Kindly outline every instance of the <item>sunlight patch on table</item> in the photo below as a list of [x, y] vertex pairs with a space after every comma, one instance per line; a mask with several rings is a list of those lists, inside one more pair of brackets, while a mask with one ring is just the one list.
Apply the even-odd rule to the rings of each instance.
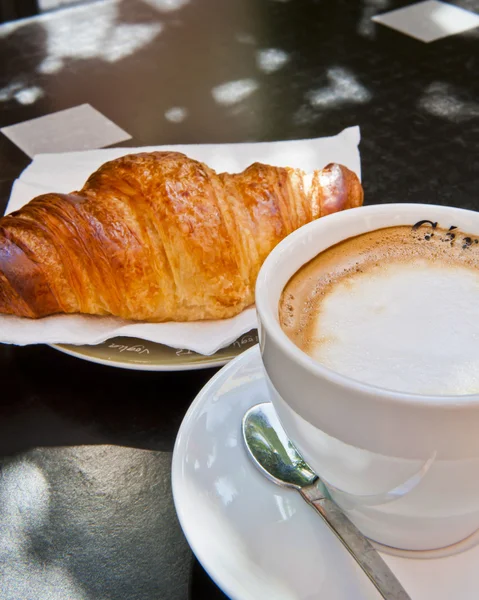
[[164, 115], [167, 120], [173, 123], [181, 123], [187, 118], [188, 114], [188, 110], [184, 107], [172, 107], [166, 110]]
[[221, 84], [212, 89], [212, 95], [215, 101], [218, 103], [226, 106], [233, 105], [245, 99], [253, 93], [259, 88], [259, 84], [253, 79], [242, 79], [240, 80], [232, 81]]
[[466, 100], [461, 98], [459, 92], [450, 84], [443, 82], [434, 82], [428, 87], [423, 95], [419, 100], [419, 106], [425, 111], [432, 115], [455, 122], [462, 122], [479, 117], [479, 103], [472, 100]]
[[256, 54], [256, 61], [259, 69], [268, 74], [279, 70], [288, 62], [289, 58], [288, 54], [283, 50], [275, 48], [270, 48], [266, 49], [258, 50]]
[[2, 468], [0, 475], [0, 538], [2, 542], [0, 546], [0, 557], [5, 554], [21, 551], [28, 543], [29, 534], [44, 525], [48, 517], [50, 497], [49, 485], [42, 472], [36, 465], [28, 462], [15, 462]]
[[14, 97], [20, 104], [25, 105], [29, 105], [33, 104], [40, 98], [44, 95], [43, 91], [40, 87], [36, 86], [30, 86], [22, 89], [15, 93]]
[[370, 100], [372, 96], [370, 92], [355, 78], [354, 74], [342, 67], [333, 67], [327, 70], [328, 85], [320, 89], [309, 92], [307, 96], [311, 105], [316, 108], [327, 108], [334, 105], [343, 104], [349, 102], [360, 103], [364, 103]]
[[79, 60], [97, 57], [102, 58], [108, 62], [116, 62], [133, 54], [150, 43], [162, 32], [164, 27], [160, 22], [138, 23], [129, 24], [116, 22], [120, 19], [118, 4], [106, 4], [96, 18], [92, 19], [89, 11], [78, 11], [75, 19], [66, 21], [54, 20], [46, 20], [42, 24], [46, 33], [46, 56], [37, 69], [40, 73], [49, 74], [58, 72], [63, 67], [65, 59]]
[[14, 99], [20, 104], [25, 105], [30, 105], [35, 103], [39, 99], [45, 95], [43, 89], [38, 86], [30, 86], [21, 81], [15, 81], [0, 89], [0, 103]]

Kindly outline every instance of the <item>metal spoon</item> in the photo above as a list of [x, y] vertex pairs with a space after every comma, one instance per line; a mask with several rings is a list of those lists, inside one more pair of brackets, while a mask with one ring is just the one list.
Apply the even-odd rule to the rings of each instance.
[[354, 558], [385, 600], [411, 600], [409, 596], [386, 564], [371, 544], [352, 523], [335, 503], [329, 498], [318, 477], [304, 460], [288, 438], [271, 403], [267, 402], [251, 407], [244, 416], [242, 424], [243, 437], [249, 454], [253, 462], [266, 477], [278, 485], [296, 489], [308, 503], [316, 510]]

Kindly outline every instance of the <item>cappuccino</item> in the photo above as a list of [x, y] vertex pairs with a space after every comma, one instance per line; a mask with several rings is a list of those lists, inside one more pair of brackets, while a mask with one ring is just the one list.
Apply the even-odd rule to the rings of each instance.
[[290, 280], [283, 291], [279, 307], [280, 324], [287, 335], [296, 345], [318, 362], [336, 372], [362, 382], [392, 390], [419, 394], [460, 395], [479, 393], [479, 242], [477, 237], [460, 231], [454, 227], [444, 229], [429, 221], [421, 221], [415, 225], [384, 228], [350, 238], [322, 252], [298, 271]]

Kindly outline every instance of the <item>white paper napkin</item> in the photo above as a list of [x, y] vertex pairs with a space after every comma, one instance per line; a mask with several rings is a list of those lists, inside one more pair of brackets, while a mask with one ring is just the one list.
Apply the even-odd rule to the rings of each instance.
[[427, 43], [452, 35], [464, 32], [479, 26], [479, 15], [475, 13], [449, 3], [438, 0], [427, 0], [374, 16], [372, 20], [387, 26], [400, 32]]
[[[358, 146], [360, 138], [359, 127], [355, 126], [344, 130], [335, 137], [278, 142], [232, 144], [163, 146], [140, 148], [117, 148], [70, 153], [37, 155], [15, 183], [7, 209], [8, 213], [18, 209], [37, 195], [49, 192], [67, 193], [81, 188], [89, 175], [105, 162], [129, 153], [158, 150], [175, 150], [201, 161], [218, 171], [239, 172], [255, 161], [278, 166], [288, 166], [301, 168], [308, 172], [322, 168], [331, 161], [343, 164], [360, 176], [360, 159]], [[137, 323], [112, 317], [93, 317], [81, 315], [57, 315], [37, 320], [32, 320], [9, 316], [0, 316], [0, 343], [9, 343], [21, 345], [40, 343], [97, 344], [119, 335], [144, 339], [172, 347], [189, 349], [204, 355], [211, 355], [219, 349], [228, 345], [244, 333], [256, 327], [256, 316], [254, 308], [248, 308], [233, 319], [187, 323]]]
[[41, 153], [50, 151], [61, 152], [95, 149], [119, 143], [132, 138], [130, 135], [89, 104], [85, 104], [53, 113], [2, 128], [0, 131], [31, 157]]

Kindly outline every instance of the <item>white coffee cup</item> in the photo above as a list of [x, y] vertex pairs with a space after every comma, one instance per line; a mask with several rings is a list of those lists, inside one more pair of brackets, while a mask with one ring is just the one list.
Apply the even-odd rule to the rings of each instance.
[[467, 537], [479, 528], [479, 394], [463, 396], [430, 396], [389, 391], [370, 384], [361, 383], [334, 372], [315, 361], [296, 346], [284, 333], [278, 320], [278, 305], [283, 288], [297, 270], [321, 251], [347, 238], [384, 227], [414, 224], [427, 218], [445, 228], [454, 225], [466, 232], [479, 235], [479, 213], [450, 207], [415, 204], [390, 204], [357, 208], [325, 217], [302, 227], [282, 241], [267, 258], [257, 279], [256, 298], [261, 352], [271, 399], [286, 431], [305, 458], [326, 483], [332, 496], [365, 535], [383, 544], [403, 549], [422, 550], [446, 547]]

